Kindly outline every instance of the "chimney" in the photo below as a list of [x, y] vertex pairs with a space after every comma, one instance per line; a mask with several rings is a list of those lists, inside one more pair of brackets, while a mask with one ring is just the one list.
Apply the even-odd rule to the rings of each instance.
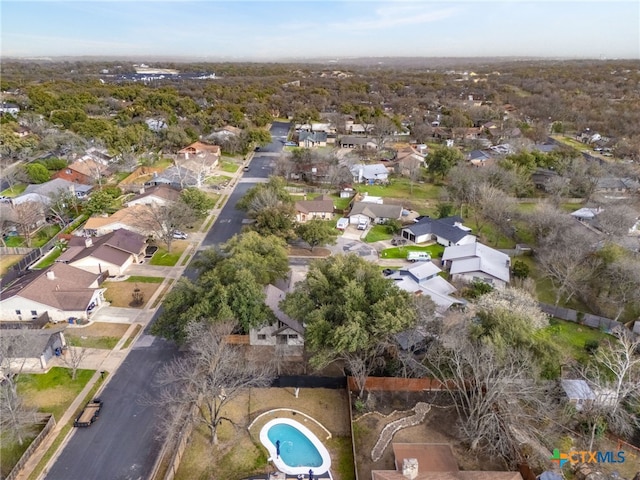
[[85, 237], [85, 246], [86, 248], [90, 248], [93, 244], [92, 242], [92, 238], [90, 237]]
[[414, 480], [418, 475], [418, 460], [415, 458], [404, 458], [403, 461], [402, 470], [402, 474], [406, 479], [410, 480]]
[[51, 270], [50, 270], [46, 272], [46, 275], [47, 279], [52, 280], [56, 279], [55, 278], [55, 273]]

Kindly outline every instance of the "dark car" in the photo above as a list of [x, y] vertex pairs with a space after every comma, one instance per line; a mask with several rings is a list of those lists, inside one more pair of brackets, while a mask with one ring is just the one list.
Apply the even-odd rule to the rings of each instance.
[[383, 269], [382, 272], [384, 276], [388, 276], [393, 274], [394, 272], [395, 274], [395, 270], [386, 268], [388, 269]]

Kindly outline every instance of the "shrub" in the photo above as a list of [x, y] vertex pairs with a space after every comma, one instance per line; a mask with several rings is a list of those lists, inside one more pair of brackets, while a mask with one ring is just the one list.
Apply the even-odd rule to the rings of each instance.
[[530, 273], [530, 269], [528, 265], [524, 262], [519, 260], [513, 261], [512, 270], [513, 276], [517, 278], [523, 279], [528, 277]]
[[585, 340], [584, 348], [588, 354], [593, 355], [595, 354], [599, 347], [599, 342], [596, 340], [587, 340], [586, 342]]

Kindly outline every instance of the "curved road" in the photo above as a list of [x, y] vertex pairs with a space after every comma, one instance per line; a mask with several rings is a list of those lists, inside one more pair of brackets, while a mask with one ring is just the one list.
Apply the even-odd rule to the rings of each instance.
[[[143, 480], [149, 478], [162, 445], [156, 426], [163, 412], [157, 407], [144, 405], [142, 399], [154, 394], [153, 378], [157, 371], [177, 354], [176, 345], [148, 334], [148, 329], [158, 315], [158, 311], [145, 332], [139, 339], [99, 396], [105, 401], [100, 420], [89, 428], [77, 428], [44, 478], [48, 480]], [[271, 172], [278, 153], [282, 151], [284, 139], [288, 133], [289, 123], [276, 123], [271, 127], [272, 143], [256, 152], [251, 162], [249, 171], [244, 173], [213, 226], [207, 233], [202, 243], [203, 248], [222, 243], [241, 231], [244, 212], [237, 210], [235, 205], [248, 189], [267, 179]], [[193, 279], [195, 272], [188, 267], [183, 274]]]

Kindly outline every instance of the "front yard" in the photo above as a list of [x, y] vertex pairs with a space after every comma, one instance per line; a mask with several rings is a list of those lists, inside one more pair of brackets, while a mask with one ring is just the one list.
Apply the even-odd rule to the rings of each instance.
[[[140, 277], [143, 281], [123, 281], [119, 282], [107, 281], [103, 283], [102, 287], [107, 289], [105, 293], [105, 298], [113, 307], [136, 308], [143, 308], [159, 287], [163, 279], [159, 277]], [[158, 278], [159, 282], [144, 280], [147, 278]], [[137, 302], [135, 295], [138, 295]], [[136, 288], [140, 291], [135, 292]]]
[[67, 328], [65, 331], [65, 337], [70, 345], [87, 348], [107, 349], [112, 350], [129, 328], [129, 324], [121, 323], [96, 322], [88, 326], [80, 328]]
[[149, 263], [156, 266], [175, 266], [177, 263], [180, 257], [188, 245], [188, 241], [182, 240], [177, 240], [172, 242], [171, 247], [171, 252], [167, 251], [164, 245], [158, 245], [158, 249]]
[[369, 243], [373, 243], [379, 241], [390, 240], [393, 238], [393, 234], [388, 232], [388, 225], [374, 225], [369, 231], [364, 239], [365, 242]]

